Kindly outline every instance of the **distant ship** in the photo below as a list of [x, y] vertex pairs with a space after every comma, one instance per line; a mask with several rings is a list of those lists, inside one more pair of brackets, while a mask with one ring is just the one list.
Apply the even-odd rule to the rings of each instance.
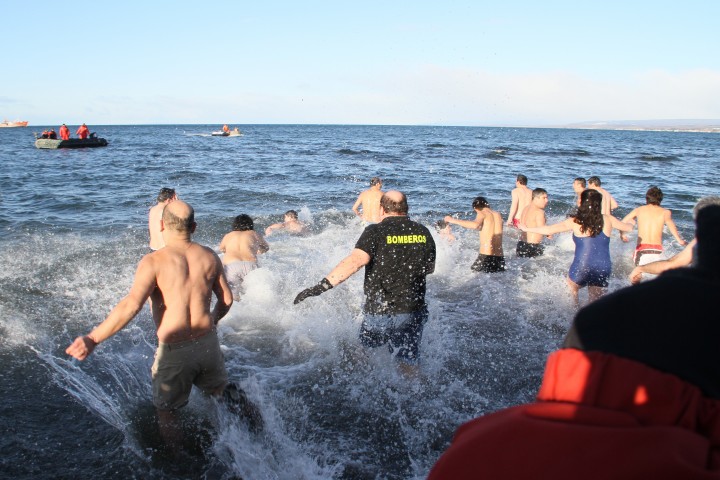
[[0, 122], [0, 128], [19, 127], [27, 127], [28, 123], [28, 121], [16, 121], [12, 122], [5, 120], [2, 122]]

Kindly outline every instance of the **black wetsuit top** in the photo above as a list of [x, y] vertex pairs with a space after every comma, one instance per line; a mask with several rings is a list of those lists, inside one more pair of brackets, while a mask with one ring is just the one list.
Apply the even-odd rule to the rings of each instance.
[[368, 253], [371, 258], [365, 269], [364, 291], [366, 296], [364, 311], [369, 314], [391, 314], [415, 312], [425, 307], [426, 275], [434, 271], [436, 255], [435, 243], [428, 229], [422, 225], [412, 221], [406, 216], [389, 216], [380, 223], [366, 227], [355, 247]]

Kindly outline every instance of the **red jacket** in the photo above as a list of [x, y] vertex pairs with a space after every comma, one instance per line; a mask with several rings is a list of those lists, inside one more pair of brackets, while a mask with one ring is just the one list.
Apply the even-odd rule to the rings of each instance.
[[491, 479], [720, 479], [720, 401], [704, 397], [698, 388], [674, 376], [651, 368], [641, 363], [605, 353], [563, 349], [548, 356], [544, 378], [535, 403], [511, 408], [470, 421], [458, 429], [451, 445], [434, 466], [428, 478], [432, 480]]
[[70, 137], [70, 132], [67, 126], [61, 126], [59, 130], [59, 132], [61, 139], [66, 140], [68, 140]]
[[89, 130], [85, 125], [81, 125], [76, 132], [79, 138], [83, 139], [88, 138], [89, 134]]

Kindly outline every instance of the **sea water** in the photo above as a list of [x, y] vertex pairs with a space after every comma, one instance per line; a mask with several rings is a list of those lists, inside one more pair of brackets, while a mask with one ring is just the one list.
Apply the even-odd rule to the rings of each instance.
[[[526, 174], [531, 188], [542, 187], [549, 191], [548, 221], [562, 221], [573, 204], [572, 180], [597, 174], [619, 203], [618, 218], [644, 203], [644, 193], [651, 184], [659, 185], [683, 237], [693, 238], [692, 207], [701, 196], [720, 193], [716, 176], [720, 166], [720, 135], [700, 133], [453, 127], [241, 125], [243, 137], [211, 137], [217, 125], [168, 125], [160, 126], [90, 126], [110, 143], [106, 148], [78, 150], [36, 150], [31, 128], [0, 130], [0, 366], [1, 476], [7, 478], [82, 478], [424, 479], [460, 424], [475, 417], [532, 400], [539, 386], [546, 355], [559, 347], [575, 312], [564, 281], [574, 253], [569, 234], [554, 236], [541, 259], [520, 259], [513, 254], [519, 232], [507, 229], [503, 241], [509, 270], [500, 274], [479, 274], [469, 270], [479, 249], [477, 232], [454, 228], [458, 241], [450, 245], [439, 237], [436, 272], [428, 277], [427, 299], [430, 316], [423, 335], [419, 377], [408, 379], [399, 374], [387, 349], [362, 349], [357, 338], [363, 298], [361, 272], [331, 291], [293, 306], [297, 292], [320, 281], [353, 247], [363, 228], [349, 208], [373, 176], [381, 176], [385, 187], [407, 193], [412, 219], [430, 226], [448, 213], [470, 220], [472, 199], [481, 194], [506, 218], [516, 174]], [[259, 259], [261, 267], [247, 275], [245, 293], [218, 327], [229, 374], [261, 409], [266, 427], [259, 435], [217, 403], [194, 392], [182, 418], [188, 438], [184, 458], [171, 459], [161, 447], [151, 400], [150, 372], [156, 340], [148, 308], [84, 362], [73, 361], [63, 351], [74, 338], [91, 330], [129, 290], [138, 260], [148, 252], [147, 212], [160, 188], [168, 186], [196, 209], [196, 241], [215, 248], [238, 214], [250, 213], [259, 232], [293, 208], [311, 228], [308, 237], [269, 236], [270, 251]], [[627, 245], [615, 234], [610, 242], [613, 270], [609, 291], [627, 286], [635, 235]], [[681, 249], [667, 233], [663, 242], [668, 256]]]

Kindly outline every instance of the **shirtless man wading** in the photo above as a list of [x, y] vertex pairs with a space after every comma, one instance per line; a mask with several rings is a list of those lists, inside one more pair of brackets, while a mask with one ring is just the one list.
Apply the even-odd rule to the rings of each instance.
[[219, 250], [224, 253], [222, 260], [227, 279], [235, 300], [239, 300], [241, 286], [246, 275], [251, 271], [258, 268], [257, 255], [269, 251], [269, 246], [262, 236], [254, 230], [254, 223], [251, 217], [245, 214], [241, 214], [236, 217], [233, 223], [233, 231], [225, 235], [220, 244]]
[[[635, 218], [637, 221], [638, 233], [636, 249], [633, 255], [634, 265], [641, 265], [661, 259], [663, 251], [662, 240], [663, 229], [665, 225], [681, 246], [687, 245], [686, 241], [681, 237], [673, 220], [670, 211], [660, 206], [663, 199], [663, 192], [656, 186], [651, 186], [646, 193], [646, 205], [636, 208], [623, 218], [623, 222], [630, 222]], [[622, 241], [628, 242], [627, 236], [621, 232]]]
[[603, 198], [601, 208], [603, 215], [612, 215], [612, 210], [618, 209], [618, 203], [610, 193], [605, 189], [601, 187], [601, 182], [600, 178], [596, 176], [593, 176], [588, 178], [587, 182], [588, 186], [587, 188], [595, 190], [601, 193]]
[[[532, 202], [522, 211], [520, 223], [530, 227], [540, 227], [546, 225], [546, 218], [544, 209], [548, 202], [548, 198], [547, 191], [541, 188], [537, 188], [532, 191]], [[543, 235], [535, 233], [523, 232], [517, 245], [516, 252], [517, 257], [536, 257], [544, 254], [544, 248], [542, 244]]]
[[507, 225], [517, 227], [519, 222], [521, 213], [527, 205], [531, 202], [532, 192], [527, 185], [528, 178], [524, 175], [521, 174], [516, 177], [516, 186], [511, 193], [511, 206], [507, 220]]
[[355, 203], [352, 208], [353, 212], [365, 222], [369, 224], [374, 224], [380, 222], [380, 200], [382, 197], [383, 193], [381, 189], [383, 184], [381, 179], [378, 177], [373, 177], [370, 182], [370, 188], [360, 193]]
[[149, 246], [152, 251], [158, 250], [165, 245], [162, 237], [160, 225], [164, 208], [171, 202], [178, 199], [177, 195], [174, 189], [165, 187], [160, 190], [157, 199], [157, 203], [149, 210], [148, 221], [150, 240]]
[[[233, 302], [232, 293], [226, 281], [220, 259], [211, 249], [193, 242], [191, 237], [196, 227], [192, 206], [178, 200], [167, 205], [163, 211], [161, 229], [165, 247], [142, 258], [138, 265], [133, 284], [128, 295], [119, 302], [103, 322], [86, 335], [77, 337], [65, 352], [79, 360], [85, 360], [100, 343], [110, 338], [128, 324], [142, 309], [148, 298], [152, 299], [152, 314], [157, 330], [158, 346], [152, 370], [153, 402], [158, 411], [161, 432], [167, 442], [177, 444], [179, 434], [174, 412], [187, 404], [193, 383], [206, 394], [217, 396], [223, 393], [228, 378], [215, 328], [220, 320], [229, 310]], [[211, 312], [210, 307], [213, 293], [218, 300]]]
[[502, 218], [499, 212], [490, 209], [488, 202], [484, 197], [476, 197], [473, 202], [472, 206], [476, 214], [476, 219], [472, 221], [455, 219], [451, 216], [444, 217], [444, 220], [449, 223], [458, 225], [462, 227], [474, 230], [480, 230], [479, 237], [480, 243], [479, 254], [471, 269], [475, 271], [490, 273], [505, 271], [505, 262], [502, 245], [502, 233], [503, 225]]

